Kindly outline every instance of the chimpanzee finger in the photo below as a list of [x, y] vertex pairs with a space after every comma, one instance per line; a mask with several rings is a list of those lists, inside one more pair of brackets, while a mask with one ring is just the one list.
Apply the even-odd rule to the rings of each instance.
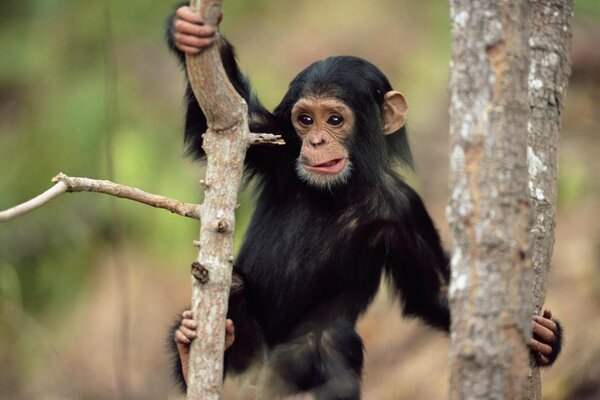
[[202, 49], [194, 47], [178, 45], [175, 47], [181, 51], [186, 54], [193, 55], [198, 54]]
[[543, 313], [543, 317], [548, 319], [552, 319], [552, 314], [551, 310], [547, 309], [545, 309]]
[[226, 334], [230, 335], [233, 334], [234, 334], [235, 330], [233, 322], [231, 319], [227, 319], [226, 322]]
[[224, 345], [226, 350], [233, 344], [235, 340], [235, 336], [234, 327], [232, 320], [228, 319], [226, 322], [226, 328]]
[[551, 346], [541, 342], [535, 339], [531, 339], [529, 346], [531, 349], [542, 354], [542, 355], [549, 356], [552, 354], [553, 350]]
[[[176, 12], [176, 16], [181, 19], [194, 23], [199, 24], [204, 24], [204, 20], [197, 14], [191, 10], [190, 6], [181, 6]], [[217, 23], [220, 24], [223, 19], [223, 12], [221, 11], [218, 17]]]
[[191, 339], [186, 336], [181, 330], [177, 330], [175, 333], [175, 341], [178, 345], [181, 344], [186, 344], [186, 345], [191, 343]]
[[180, 315], [185, 319], [192, 319], [193, 317], [192, 311], [190, 310], [186, 310]]
[[215, 32], [214, 28], [210, 26], [200, 25], [195, 24], [182, 20], [176, 20], [174, 24], [174, 29], [176, 33], [185, 34], [194, 36], [199, 37], [209, 37], [214, 36]]
[[177, 9], [176, 14], [177, 18], [182, 19], [189, 22], [197, 24], [204, 24], [203, 20], [199, 15], [192, 11], [190, 7], [188, 6], [182, 6]]
[[187, 339], [192, 340], [196, 338], [197, 336], [197, 331], [193, 329], [190, 329], [182, 325], [181, 324], [179, 328], [176, 332], [176, 334], [179, 332], [181, 332]]
[[543, 317], [538, 316], [534, 316], [534, 320], [539, 324], [548, 329], [554, 334], [556, 333], [558, 329], [556, 324], [553, 320]]
[[549, 358], [548, 358], [542, 354], [537, 352], [534, 352], [534, 358], [536, 361], [537, 366], [543, 367], [548, 365], [551, 363], [550, 362]]
[[176, 44], [178, 48], [183, 46], [198, 49], [202, 49], [207, 47], [214, 42], [214, 38], [199, 38], [191, 35], [175, 34], [175, 38]]
[[556, 339], [554, 332], [542, 325], [537, 322], [533, 322], [533, 333], [534, 337], [546, 343], [553, 343]]
[[183, 319], [181, 322], [181, 326], [183, 326], [187, 328], [192, 330], [196, 330], [198, 326], [198, 322], [196, 320], [190, 319]]

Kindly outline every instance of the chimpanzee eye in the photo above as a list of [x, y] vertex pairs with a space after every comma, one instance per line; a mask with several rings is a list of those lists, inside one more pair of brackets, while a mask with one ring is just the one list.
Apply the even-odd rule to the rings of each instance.
[[297, 119], [300, 124], [305, 126], [309, 126], [313, 124], [313, 119], [310, 115], [306, 114], [300, 114]]
[[344, 121], [342, 117], [338, 115], [331, 115], [327, 121], [328, 124], [332, 126], [337, 126], [335, 127], [342, 125], [343, 121]]

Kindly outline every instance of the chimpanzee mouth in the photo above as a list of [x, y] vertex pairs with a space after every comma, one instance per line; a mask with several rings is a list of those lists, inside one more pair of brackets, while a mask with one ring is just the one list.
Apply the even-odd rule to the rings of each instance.
[[331, 174], [337, 174], [343, 171], [346, 166], [346, 158], [340, 158], [338, 159], [334, 159], [323, 163], [317, 164], [312, 165], [304, 164], [304, 168], [309, 171], [318, 173]]
[[338, 186], [346, 184], [350, 178], [352, 167], [352, 162], [346, 158], [333, 159], [327, 162], [309, 165], [308, 160], [298, 157], [296, 165], [296, 171], [299, 178], [310, 185], [321, 189], [332, 190]]

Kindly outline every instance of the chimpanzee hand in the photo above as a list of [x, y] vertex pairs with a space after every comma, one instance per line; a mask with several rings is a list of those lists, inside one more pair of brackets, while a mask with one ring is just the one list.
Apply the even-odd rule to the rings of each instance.
[[[183, 6], [177, 9], [173, 23], [173, 37], [176, 47], [183, 52], [191, 55], [199, 53], [203, 49], [212, 44], [215, 39], [215, 31], [213, 27], [205, 25], [203, 20], [187, 6]], [[222, 19], [222, 12], [219, 18], [219, 24]]]
[[544, 310], [543, 316], [534, 316], [532, 325], [533, 331], [533, 336], [529, 346], [531, 350], [537, 366], [543, 367], [552, 365], [560, 353], [562, 344], [562, 328], [560, 324], [557, 320], [552, 319], [552, 314], [550, 310]]
[[[182, 313], [182, 319], [178, 329], [175, 332], [175, 340], [181, 363], [184, 380], [187, 382], [188, 369], [189, 363], [189, 351], [191, 342], [197, 337], [197, 332], [198, 322], [192, 318], [192, 314], [191, 310], [187, 310]], [[226, 322], [225, 337], [225, 349], [227, 349], [234, 343], [234, 326], [232, 321], [228, 319]]]

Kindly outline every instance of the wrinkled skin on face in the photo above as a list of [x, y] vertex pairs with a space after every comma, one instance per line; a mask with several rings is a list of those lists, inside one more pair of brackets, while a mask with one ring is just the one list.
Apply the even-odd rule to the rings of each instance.
[[[302, 142], [301, 150], [296, 165], [296, 170], [300, 179], [316, 187], [329, 189], [347, 183], [352, 171], [351, 153], [349, 149], [349, 140], [352, 135], [357, 135], [354, 111], [342, 101], [334, 97], [314, 95], [300, 98], [292, 108], [291, 120], [295, 130]], [[389, 91], [384, 98], [381, 134], [392, 134], [404, 125], [407, 108], [405, 100], [402, 94], [396, 91]]]
[[350, 155], [345, 144], [353, 133], [355, 124], [353, 111], [345, 104], [338, 99], [326, 97], [307, 97], [299, 100], [292, 109], [292, 123], [302, 142], [301, 151], [297, 161], [297, 171], [299, 178], [316, 187], [329, 188], [346, 182], [350, 175], [351, 167]]

